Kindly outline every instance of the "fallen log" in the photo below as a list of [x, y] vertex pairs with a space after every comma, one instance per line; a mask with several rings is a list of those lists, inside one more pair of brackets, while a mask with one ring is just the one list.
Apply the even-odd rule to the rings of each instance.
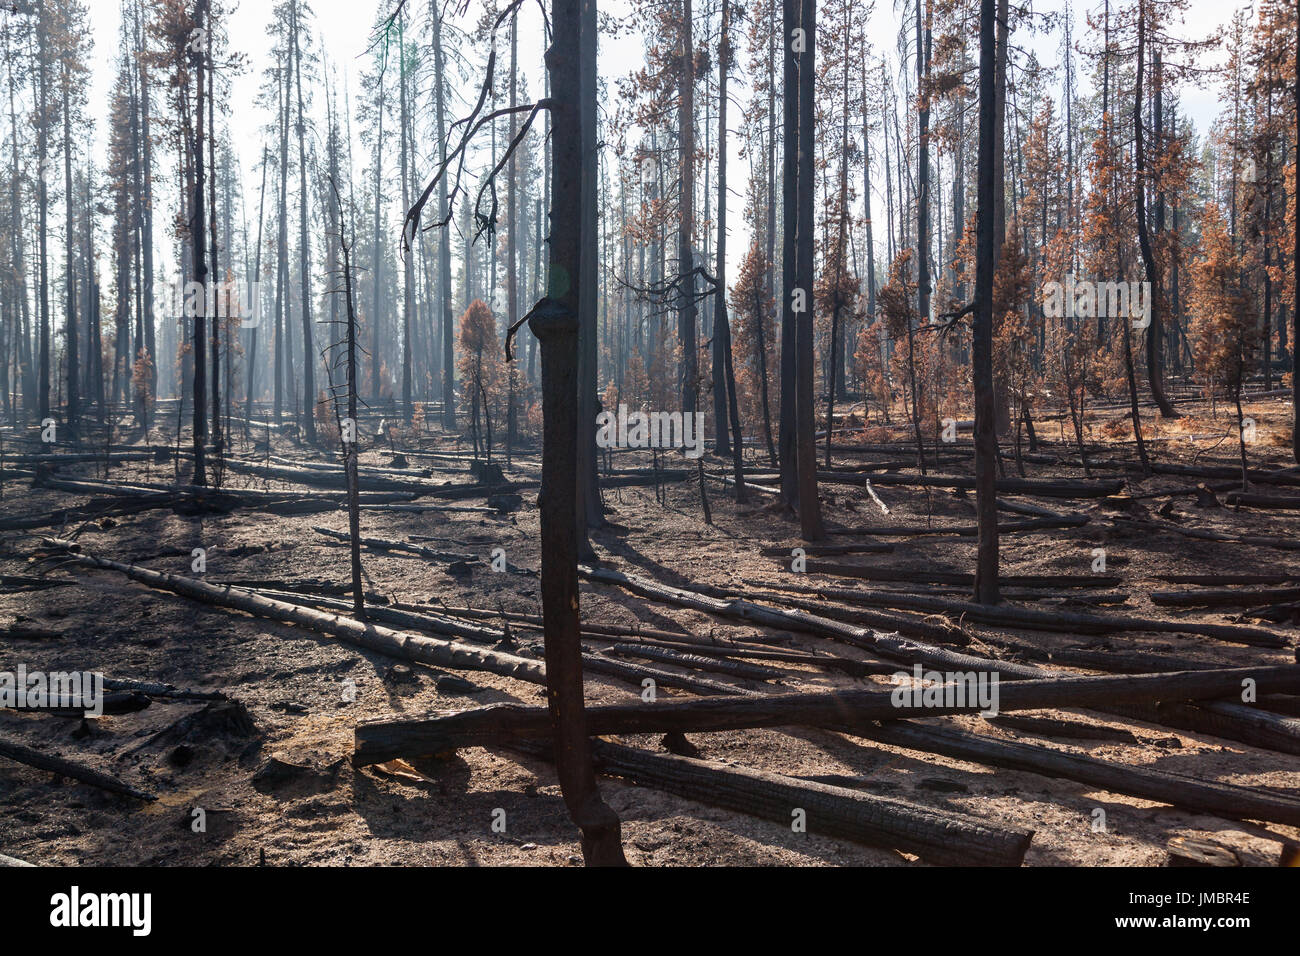
[[[1000, 493], [1031, 496], [1073, 499], [1100, 498], [1119, 493], [1125, 482], [1117, 480], [1097, 480], [1091, 481], [1000, 478], [996, 482], [996, 490]], [[965, 490], [975, 490], [974, 477], [943, 475], [907, 475], [888, 473], [864, 473], [853, 475], [836, 472], [817, 471], [817, 481], [824, 484], [863, 485], [867, 480], [877, 485], [896, 486], [936, 487]]]
[[[438, 562], [476, 562], [480, 559], [478, 555], [463, 553], [438, 551], [421, 545], [387, 539], [368, 537], [362, 537], [359, 542], [366, 547], [374, 550], [398, 552], [414, 555]], [[349, 534], [321, 527], [313, 527], [316, 533], [344, 542], [350, 542]]]
[[763, 681], [779, 679], [787, 675], [779, 669], [723, 658], [695, 654], [688, 651], [647, 644], [618, 643], [609, 648], [609, 653], [621, 656], [630, 656], [691, 669], [711, 671], [746, 680]]
[[[1129, 602], [1131, 595], [1123, 591], [1091, 591], [1063, 589], [1059, 594], [1039, 588], [1000, 587], [999, 592], [1000, 601], [1054, 603], [1073, 606], [1080, 605], [1092, 607], [1121, 605]], [[970, 593], [969, 589], [954, 585], [909, 584], [898, 588], [909, 593], [962, 598]]]
[[[590, 735], [687, 732], [691, 733], [787, 726], [827, 727], [862, 721], [939, 716], [981, 712], [981, 703], [967, 697], [965, 683], [955, 683], [945, 688], [935, 688], [935, 700], [928, 703], [913, 698], [920, 695], [880, 689], [767, 695], [759, 699], [740, 701], [714, 698], [611, 705], [592, 705], [587, 708]], [[1241, 693], [1243, 679], [1254, 679], [1259, 687], [1276, 693], [1300, 688], [1300, 666], [1282, 666], [1122, 676], [1058, 677], [998, 682], [996, 707], [999, 712], [1167, 700], [1212, 699]], [[414, 718], [361, 721], [355, 729], [353, 763], [358, 766], [394, 759], [438, 753], [469, 746], [485, 746], [512, 738], [547, 739], [553, 728], [546, 708], [508, 704], [493, 705]]]
[[[835, 656], [827, 656], [796, 651], [787, 651], [737, 647], [729, 645], [705, 645], [668, 641], [651, 638], [634, 638], [636, 645], [661, 646], [687, 652], [691, 654], [724, 658], [770, 660], [804, 665], [816, 668], [837, 670], [854, 677], [864, 677], [873, 674], [891, 674], [897, 671], [897, 665], [881, 661], [862, 661]], [[588, 636], [584, 627], [584, 637]]]
[[1282, 587], [1278, 588], [1253, 588], [1237, 589], [1217, 588], [1169, 591], [1151, 591], [1148, 595], [1153, 603], [1160, 606], [1187, 607], [1252, 606], [1300, 599], [1300, 587]]
[[[85, 479], [74, 480], [49, 478], [42, 481], [39, 487], [76, 493], [104, 495], [117, 499], [158, 501], [168, 505], [179, 503], [210, 503], [215, 507], [233, 508], [241, 505], [263, 507], [270, 507], [281, 502], [318, 501], [334, 506], [345, 501], [345, 493], [307, 492], [296, 490], [240, 489], [186, 485], [128, 484]], [[409, 493], [369, 492], [361, 496], [361, 500], [370, 503], [410, 502], [415, 495]]]
[[[1174, 463], [1150, 462], [1151, 473], [1211, 480], [1235, 479], [1239, 485], [1242, 472], [1239, 465], [1185, 465]], [[1249, 481], [1253, 483], [1289, 486], [1300, 486], [1300, 474], [1290, 469], [1263, 471], [1252, 469], [1248, 472]], [[1092, 468], [1115, 470], [1137, 470], [1137, 463], [1105, 459], [1094, 459], [1090, 457], [1088, 463]]]
[[853, 726], [849, 733], [892, 746], [1009, 769], [1072, 780], [1097, 788], [1230, 819], [1250, 819], [1296, 826], [1300, 823], [1300, 798], [1279, 792], [1202, 780], [1149, 767], [1136, 767], [1040, 746], [1006, 741], [953, 729], [892, 722]]
[[450, 513], [483, 514], [498, 514], [498, 509], [489, 507], [475, 506], [459, 506], [416, 503], [378, 504], [368, 504], [363, 501], [360, 505], [364, 510], [378, 512], [407, 512], [420, 513], [427, 512]]
[[[425, 497], [450, 498], [483, 497], [492, 494], [519, 491], [537, 486], [537, 481], [506, 482], [487, 485], [444, 483], [412, 478], [398, 478], [372, 475], [359, 478], [359, 486], [362, 490], [377, 491], [406, 492]], [[345, 489], [343, 474], [305, 468], [254, 464], [232, 459], [226, 463], [232, 470], [260, 477], [319, 487]]]
[[1225, 543], [1230, 543], [1295, 551], [1300, 550], [1300, 538], [1251, 535], [1233, 535], [1209, 530], [1181, 527], [1174, 524], [1160, 524], [1117, 516], [1116, 520], [1128, 521], [1137, 526], [1158, 531], [1169, 531], [1187, 537]]
[[802, 550], [806, 556], [837, 555], [867, 553], [889, 553], [894, 551], [894, 545], [876, 542], [860, 542], [852, 544], [834, 545], [797, 544], [789, 546], [763, 547], [759, 553], [764, 556], [791, 559], [793, 550]]
[[581, 655], [584, 671], [618, 677], [642, 688], [647, 679], [651, 680], [658, 686], [687, 690], [705, 697], [720, 696], [754, 698], [765, 696], [758, 692], [723, 682], [688, 674], [680, 674], [659, 668], [612, 659], [597, 652], [586, 651]]
[[1155, 705], [1133, 706], [1116, 703], [1107, 708], [1114, 713], [1179, 729], [1242, 741], [1261, 748], [1300, 755], [1300, 719], [1266, 710], [1263, 704], [1249, 706], [1227, 699], [1197, 706], [1175, 701], [1163, 701]]
[[753, 769], [667, 754], [657, 754], [600, 741], [593, 741], [593, 758], [598, 771], [701, 803], [752, 815], [789, 827], [796, 811], [802, 810], [808, 832], [913, 854], [926, 862], [941, 865], [1020, 866], [1033, 836], [1032, 831], [991, 824], [976, 817]]
[[1283, 573], [1267, 573], [1265, 574], [1160, 574], [1152, 575], [1153, 579], [1168, 583], [1205, 586], [1226, 585], [1280, 585], [1300, 581], [1300, 576]]
[[1197, 661], [1186, 657], [1141, 651], [1111, 650], [1109, 642], [1103, 647], [1083, 647], [1073, 646], [1045, 648], [1023, 641], [1010, 639], [999, 633], [991, 633], [988, 629], [972, 630], [972, 639], [1006, 651], [1015, 657], [1063, 666], [1112, 673], [1125, 673], [1134, 674], [1188, 670], [1207, 670], [1216, 668], [1216, 664]]
[[224, 701], [228, 699], [227, 695], [219, 691], [199, 691], [187, 688], [176, 688], [169, 684], [125, 678], [111, 678], [105, 677], [103, 681], [105, 689], [135, 692], [151, 698], [204, 701]]
[[1080, 514], [1067, 514], [1051, 510], [1031, 503], [1016, 501], [1004, 498], [995, 498], [996, 506], [1000, 510], [1031, 517], [1059, 521], [1075, 519], [1083, 519], [1085, 523], [1088, 516]]
[[[86, 716], [89, 711], [87, 696], [53, 696], [41, 704], [33, 704], [24, 700], [22, 704], [15, 703], [2, 705], [7, 709], [12, 709], [49, 714], [56, 716], [82, 718]], [[148, 696], [132, 690], [111, 691], [102, 695], [95, 701], [102, 715], [117, 715], [137, 712], [150, 706], [151, 701]]]
[[[753, 483], [746, 481], [744, 486], [747, 492], [752, 490], [765, 495], [772, 496], [779, 496], [781, 493], [779, 489], [760, 484]], [[706, 477], [710, 480], [716, 481], [728, 486], [735, 486], [735, 479], [726, 475], [716, 475], [706, 473]]]
[[889, 508], [874, 489], [872, 482], [868, 479], [864, 484], [864, 489], [870, 498], [874, 501], [884, 514], [888, 515], [892, 513]]
[[984, 720], [993, 725], [1036, 736], [1055, 738], [1097, 740], [1139, 744], [1139, 738], [1128, 729], [1093, 725], [1075, 721], [1013, 715], [1000, 715], [995, 717], [985, 717]]
[[140, 790], [102, 772], [85, 767], [63, 758], [43, 753], [8, 740], [0, 739], [0, 756], [43, 770], [51, 772], [115, 793], [148, 802], [156, 800], [155, 796]]
[[[464, 639], [488, 646], [498, 644], [505, 636], [502, 631], [477, 626], [433, 613], [409, 611], [384, 605], [367, 603], [366, 608], [367, 620], [397, 627]], [[353, 602], [323, 595], [263, 588], [246, 583], [235, 585], [271, 599], [304, 606], [350, 613], [353, 606]]]
[[[631, 665], [588, 652], [584, 657], [584, 666], [588, 671], [618, 677], [639, 685], [648, 677], [663, 687], [681, 689], [704, 695], [721, 694], [745, 694], [750, 692], [727, 684], [640, 665]], [[426, 612], [414, 612], [383, 606], [366, 606], [367, 619], [425, 632], [461, 638], [485, 645], [497, 645], [509, 635], [504, 631], [481, 627]], [[248, 589], [252, 593], [269, 599], [310, 609], [314, 606], [348, 612], [352, 608], [351, 602], [322, 596]]]
[[[608, 569], [579, 565], [580, 574], [589, 580], [625, 588], [646, 598], [719, 616], [786, 630], [799, 630], [849, 643], [893, 660], [948, 670], [984, 672], [996, 670], [1002, 679], [1029, 679], [1063, 675], [1030, 665], [983, 657], [835, 621], [816, 614], [762, 607], [739, 599], [716, 599], [685, 588], [666, 585]], [[1207, 702], [1196, 705], [1177, 705], [1191, 712], [1187, 719], [1214, 722], [1216, 736], [1282, 752], [1300, 754], [1300, 732], [1291, 735], [1289, 726], [1272, 723], [1264, 733], [1257, 722], [1242, 720], [1228, 703]], [[1139, 711], [1131, 709], [1124, 714], [1157, 723], [1164, 723], [1164, 714], [1144, 704]], [[1108, 711], [1109, 707], [1100, 706], [1093, 709]]]
[[[427, 604], [417, 605], [396, 602], [391, 604], [367, 603], [367, 619], [398, 626], [464, 638], [481, 644], [494, 645], [510, 636], [507, 630], [473, 626], [455, 618], [498, 621], [523, 627], [541, 629], [541, 616], [518, 613]], [[711, 648], [730, 654], [745, 654], [749, 649], [711, 642], [707, 639], [647, 628], [582, 622], [582, 637], [600, 640], [612, 638], [651, 638], [692, 650]], [[271, 598], [299, 604], [346, 611], [352, 607], [351, 602], [301, 590], [281, 590], [259, 587], [255, 581], [227, 581], [222, 583], [249, 589]], [[347, 587], [333, 586], [326, 592], [332, 594], [347, 593]], [[778, 653], [755, 648], [754, 653]]]
[[[306, 468], [345, 477], [346, 473], [344, 464], [321, 461], [297, 461], [276, 456], [270, 456], [266, 461], [276, 465], [294, 468]], [[432, 477], [432, 469], [390, 468], [372, 465], [360, 465], [359, 472], [369, 475], [400, 478], [422, 478], [427, 479]]]
[[1300, 496], [1273, 496], [1254, 493], [1240, 492], [1231, 492], [1226, 497], [1227, 504], [1235, 506], [1241, 506], [1263, 510], [1300, 510]]
[[158, 499], [123, 503], [108, 502], [60, 509], [42, 514], [10, 517], [0, 519], [0, 531], [30, 530], [39, 528], [60, 527], [71, 524], [97, 520], [107, 517], [116, 517], [172, 507], [172, 503]]
[[[506, 621], [540, 628], [544, 624], [541, 615], [464, 606], [448, 605], [443, 602], [414, 605], [395, 602], [392, 607], [420, 612], [428, 608], [450, 616], [471, 619]], [[627, 637], [644, 637], [690, 644], [715, 645], [719, 643], [714, 639], [691, 634], [666, 631], [634, 625], [624, 625], [582, 621], [583, 635]]]
[[[746, 594], [748, 598], [806, 611], [838, 621], [881, 628], [893, 632], [926, 639], [938, 644], [957, 645], [969, 645], [970, 638], [963, 628], [943, 618], [910, 616], [834, 605], [824, 600], [807, 601], [762, 591], [753, 591]], [[729, 599], [736, 599], [740, 597], [736, 592], [713, 588], [701, 589], [706, 593]], [[851, 639], [845, 643], [855, 643]]]
[[[932, 613], [957, 615], [964, 619], [997, 626], [1038, 630], [1099, 634], [1132, 631], [1195, 634], [1230, 643], [1275, 648], [1291, 646], [1287, 638], [1264, 629], [1244, 626], [1182, 621], [1167, 621], [1153, 618], [1090, 615], [1058, 609], [1046, 610], [999, 605], [991, 606], [968, 601], [924, 595], [886, 591], [828, 588], [819, 590], [822, 595], [855, 604]], [[825, 573], [825, 562], [808, 561], [808, 573]]]
[[36, 464], [56, 466], [61, 464], [82, 463], [116, 463], [150, 461], [155, 461], [155, 451], [116, 451], [107, 453], [103, 452], [93, 453], [48, 453], [9, 455], [4, 455], [5, 463], [19, 465]]
[[[852, 576], [866, 580], [889, 582], [907, 582], [950, 585], [965, 587], [973, 586], [975, 576], [971, 573], [935, 571], [931, 570], [849, 566], [853, 568]], [[1022, 588], [1065, 589], [1069, 588], [1094, 589], [1120, 587], [1124, 582], [1120, 577], [1103, 575], [1018, 575], [1011, 574], [999, 576], [1000, 586]], [[817, 588], [809, 588], [810, 592], [818, 592]]]
[[[843, 535], [889, 537], [950, 536], [975, 537], [979, 529], [974, 525], [967, 525], [923, 528], [898, 525], [894, 526], [868, 526], [849, 529], [833, 529], [829, 533], [833, 535]], [[1021, 521], [1009, 521], [998, 525], [998, 533], [1003, 534], [1032, 531], [1065, 529], [1080, 527], [1090, 522], [1088, 515], [1064, 515], [1059, 518], [1034, 518]], [[852, 546], [824, 545], [822, 554], [855, 553], [847, 550], [832, 550]]]
[[69, 556], [72, 564], [114, 571], [156, 589], [168, 591], [200, 602], [245, 612], [255, 616], [300, 626], [310, 631], [335, 637], [348, 643], [391, 656], [430, 665], [467, 670], [482, 670], [538, 684], [545, 684], [544, 666], [540, 663], [499, 651], [393, 630], [377, 625], [262, 596], [253, 591], [213, 585], [206, 582], [83, 554]]

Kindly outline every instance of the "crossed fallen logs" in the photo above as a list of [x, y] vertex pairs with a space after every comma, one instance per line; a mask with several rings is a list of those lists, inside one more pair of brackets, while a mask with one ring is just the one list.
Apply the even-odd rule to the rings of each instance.
[[[685, 687], [709, 697], [587, 707], [587, 731], [593, 735], [650, 733], [676, 735], [758, 727], [805, 726], [892, 746], [1078, 781], [1090, 786], [1224, 817], [1300, 825], [1300, 799], [1290, 794], [1207, 781], [1146, 767], [1136, 767], [1028, 743], [1012, 743], [968, 732], [913, 723], [912, 718], [981, 712], [978, 701], [949, 699], [947, 686], [939, 687], [939, 703], [902, 699], [889, 690], [772, 694], [698, 679]], [[647, 598], [746, 622], [834, 638], [887, 660], [999, 676], [997, 710], [1081, 707], [1179, 726], [1179, 720], [1213, 724], [1220, 736], [1239, 735], [1287, 751], [1300, 739], [1300, 720], [1233, 702], [1248, 681], [1257, 695], [1300, 695], [1300, 666], [1286, 665], [1200, 669], [1137, 675], [1075, 676], [964, 653], [816, 615], [663, 584], [604, 568], [581, 568], [591, 583], [618, 586]], [[601, 772], [698, 801], [785, 823], [802, 819], [809, 832], [907, 852], [934, 864], [1019, 865], [1034, 834], [960, 812], [862, 793], [852, 788], [684, 756], [654, 753], [596, 740], [593, 759]], [[395, 625], [448, 634], [446, 639], [395, 629], [247, 589], [218, 585], [75, 552], [67, 542], [52, 542], [66, 547], [68, 564], [117, 572], [148, 586], [196, 600], [295, 625], [398, 658], [462, 670], [484, 670], [534, 683], [546, 681], [543, 663], [486, 645], [502, 638], [502, 631], [429, 611], [392, 610]], [[369, 721], [357, 726], [355, 762], [358, 766], [472, 746], [500, 746], [546, 758], [552, 723], [547, 708], [497, 705], [408, 720]], [[643, 667], [590, 652], [584, 665], [635, 681]]]

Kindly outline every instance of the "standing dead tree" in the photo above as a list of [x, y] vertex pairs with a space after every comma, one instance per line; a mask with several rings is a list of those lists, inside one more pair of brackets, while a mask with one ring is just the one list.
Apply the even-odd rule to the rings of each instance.
[[338, 416], [338, 404], [334, 389], [331, 362], [325, 363], [338, 425], [346, 475], [349, 531], [351, 580], [353, 592], [353, 613], [357, 620], [365, 620], [364, 593], [360, 555], [358, 450], [357, 433], [357, 325], [351, 276], [351, 244], [347, 241], [346, 226], [347, 214], [344, 210], [337, 186], [337, 163], [335, 133], [331, 124], [330, 139], [330, 175], [329, 182], [335, 203], [338, 226], [338, 241], [342, 256], [342, 273], [345, 302], [345, 350], [347, 418]]
[[993, 335], [993, 293], [995, 260], [995, 135], [997, 126], [995, 114], [995, 0], [981, 0], [980, 19], [978, 186], [977, 197], [976, 275], [972, 343], [976, 455], [975, 460], [978, 536], [974, 598], [981, 604], [993, 604], [999, 601], [998, 574], [999, 551], [995, 481], [997, 449], [992, 353]]
[[583, 856], [588, 865], [625, 865], [619, 818], [602, 799], [596, 781], [585, 716], [577, 562], [579, 540], [578, 447], [579, 327], [585, 322], [595, 323], [594, 301], [586, 316], [581, 309], [583, 231], [589, 221], [582, 202], [596, 197], [572, 171], [583, 168], [583, 57], [594, 63], [596, 36], [595, 0], [551, 0], [551, 44], [545, 53], [551, 95], [534, 103], [484, 111], [495, 79], [497, 30], [515, 15], [524, 0], [512, 0], [494, 20], [484, 80], [471, 114], [451, 125], [449, 133], [457, 138], [403, 222], [403, 252], [407, 256], [425, 204], [456, 164], [447, 217], [424, 228], [445, 227], [454, 214], [454, 200], [460, 191], [468, 145], [478, 131], [500, 117], [527, 114], [517, 133], [481, 182], [473, 210], [478, 233], [493, 231], [498, 213], [496, 178], [506, 167], [540, 111], [548, 109], [552, 124], [551, 224], [547, 294], [509, 332], [506, 343], [506, 361], [513, 360], [509, 341], [525, 319], [540, 345], [542, 370], [543, 456], [541, 495], [541, 581], [548, 707], [553, 721], [557, 771], [565, 804], [582, 833]]

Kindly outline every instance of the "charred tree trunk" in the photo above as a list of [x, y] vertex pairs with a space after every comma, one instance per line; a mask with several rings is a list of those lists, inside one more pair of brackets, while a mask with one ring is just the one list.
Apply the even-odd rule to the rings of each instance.
[[[1175, 418], [1179, 416], [1166, 394], [1163, 379], [1163, 361], [1164, 333], [1160, 310], [1163, 303], [1163, 287], [1158, 264], [1155, 259], [1147, 220], [1145, 179], [1147, 170], [1142, 112], [1146, 45], [1146, 0], [1138, 0], [1136, 19], [1137, 45], [1133, 116], [1135, 141], [1135, 159], [1134, 200], [1140, 249], [1150, 290], [1146, 334], [1148, 379], [1154, 400], [1163, 418]], [[1160, 96], [1160, 77], [1157, 71], [1157, 104]]]
[[[196, 131], [192, 141], [191, 157], [194, 173], [193, 203], [189, 212], [189, 237], [191, 241], [195, 279], [200, 289], [206, 290], [208, 273], [204, 236], [205, 212], [204, 177], [205, 105], [206, 71], [204, 67], [203, 43], [192, 49], [192, 68], [197, 84], [195, 119]], [[193, 406], [192, 437], [194, 457], [193, 484], [202, 486], [207, 484], [205, 449], [207, 436], [206, 407], [206, 307], [208, 297], [205, 292], [199, 298], [193, 329]], [[200, 31], [206, 29], [207, 0], [198, 0], [195, 23]]]
[[580, 183], [572, 172], [582, 168], [583, 137], [581, 128], [582, 72], [580, 67], [581, 31], [585, 20], [580, 4], [595, 0], [552, 0], [553, 41], [545, 56], [551, 85], [554, 156], [552, 190], [549, 285], [547, 297], [534, 309], [529, 327], [539, 340], [542, 355], [543, 423], [543, 485], [540, 497], [542, 548], [541, 578], [548, 706], [553, 720], [557, 769], [566, 806], [582, 833], [584, 858], [589, 865], [625, 865], [618, 818], [599, 796], [586, 728], [579, 621], [576, 508], [578, 424], [575, 401], [578, 367], [578, 325], [592, 316], [579, 316], [579, 293], [583, 221]]
[[[727, 141], [728, 72], [732, 55], [730, 43], [730, 0], [722, 0], [721, 35], [719, 46], [719, 121], [718, 222], [715, 288], [713, 368], [715, 397], [716, 449], [719, 454], [731, 454], [737, 503], [746, 501], [743, 473], [743, 454], [729, 320], [726, 299], [727, 173], [726, 151]], [[720, 376], [725, 405], [718, 401]], [[731, 437], [724, 425], [724, 415], [729, 419]], [[762, 318], [760, 313], [758, 320], [761, 330]], [[763, 345], [760, 331], [759, 348]]]
[[253, 314], [256, 320], [252, 325], [248, 362], [244, 436], [246, 443], [248, 439], [248, 424], [252, 417], [253, 405], [256, 395], [256, 371], [258, 336], [262, 318], [262, 302], [260, 290], [262, 245], [264, 218], [264, 205], [267, 167], [269, 163], [269, 147], [264, 145], [262, 157], [262, 173], [259, 197], [257, 238], [253, 276], [253, 284], [255, 299], [253, 305]]
[[[412, 222], [404, 239], [403, 251], [402, 380], [402, 408], [409, 421], [413, 414], [412, 395], [412, 322], [415, 309], [414, 294], [414, 258], [416, 246], [415, 226]], [[409, 158], [410, 114], [408, 103], [404, 14], [399, 16], [398, 45], [399, 79], [399, 157], [403, 209], [411, 208]]]
[[39, 264], [38, 295], [39, 325], [37, 403], [38, 419], [43, 423], [50, 415], [50, 329], [48, 237], [48, 197], [49, 141], [48, 67], [49, 29], [46, 19], [47, 13], [43, 1], [39, 8], [36, 28], [38, 43], [38, 92], [37, 96], [39, 115], [37, 121], [38, 221], [38, 260]]
[[315, 416], [316, 392], [314, 376], [314, 340], [311, 305], [310, 266], [311, 249], [308, 237], [309, 196], [305, 144], [305, 117], [302, 90], [302, 55], [299, 41], [298, 0], [293, 0], [292, 13], [292, 50], [295, 61], [294, 75], [297, 106], [296, 133], [298, 146], [301, 194], [300, 225], [300, 273], [303, 344], [303, 386], [301, 412], [301, 421], [304, 437], [309, 444], [316, 443]]
[[577, 522], [579, 555], [585, 559], [595, 557], [587, 534], [590, 529], [604, 527], [605, 519], [597, 478], [596, 419], [598, 350], [597, 345], [599, 297], [598, 280], [600, 267], [597, 205], [598, 201], [597, 48], [596, 0], [581, 0], [581, 43], [579, 49], [579, 125], [582, 135], [579, 197], [582, 220], [579, 270], [574, 274], [578, 292], [579, 336], [578, 376], [576, 397], [578, 414], [577, 455]]
[[[382, 172], [382, 153], [384, 108], [384, 71], [379, 71], [376, 117], [377, 130], [374, 155], [374, 199], [372, 225], [372, 275], [373, 291], [370, 321], [371, 345], [371, 378], [370, 387], [371, 401], [378, 406], [381, 396], [381, 384], [380, 377], [381, 299], [383, 260], [383, 248], [381, 238]], [[435, 52], [441, 51], [435, 38]], [[445, 208], [440, 213], [440, 220], [445, 217]]]
[[793, 49], [795, 32], [799, 27], [800, 0], [783, 0], [783, 22], [782, 37], [783, 61], [782, 256], [782, 298], [780, 352], [780, 386], [779, 427], [780, 487], [783, 501], [789, 508], [797, 508], [799, 496], [797, 460], [796, 397], [796, 265], [795, 232], [798, 219], [798, 52]]
[[695, 77], [692, 0], [682, 0], [682, 19], [679, 52], [681, 59], [681, 81], [679, 107], [680, 177], [680, 216], [678, 237], [679, 305], [679, 341], [682, 353], [681, 360], [680, 387], [683, 416], [694, 413], [697, 404], [698, 366], [696, 327], [698, 310], [695, 295], [693, 242], [694, 221], [695, 161], [694, 94]]
[[995, 185], [997, 142], [995, 63], [995, 12], [998, 0], [980, 0], [979, 122], [975, 309], [972, 342], [976, 455], [975, 460], [978, 536], [974, 601], [985, 604], [999, 603], [999, 545], [997, 528], [996, 483], [997, 439], [995, 425], [996, 414], [992, 362], [993, 324], [993, 291], [996, 248], [997, 192]]
[[801, 0], [800, 21], [804, 48], [799, 52], [798, 85], [798, 150], [796, 251], [795, 284], [803, 300], [803, 310], [796, 315], [796, 414], [799, 512], [802, 537], [812, 542], [825, 537], [817, 489], [814, 394], [814, 330], [813, 307], [814, 270], [815, 116], [814, 102], [815, 82], [815, 0]]
[[80, 330], [78, 326], [77, 299], [77, 287], [73, 256], [74, 226], [73, 219], [72, 142], [69, 64], [63, 59], [61, 81], [64, 146], [65, 205], [65, 269], [66, 301], [65, 332], [66, 367], [66, 424], [69, 437], [75, 443], [79, 438], [80, 415], [80, 374], [79, 348]]

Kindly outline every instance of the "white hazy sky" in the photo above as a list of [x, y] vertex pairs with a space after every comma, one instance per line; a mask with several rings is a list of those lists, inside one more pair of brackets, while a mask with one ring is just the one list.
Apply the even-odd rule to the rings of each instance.
[[[268, 118], [254, 103], [269, 58], [271, 41], [265, 30], [271, 17], [272, 0], [238, 0], [229, 19], [229, 41], [247, 57], [248, 69], [234, 80], [229, 106], [234, 143], [244, 174], [246, 201], [255, 202], [257, 183], [253, 170], [262, 150], [262, 129]], [[345, 82], [355, 99], [359, 89], [358, 79], [377, 12], [390, 10], [394, 0], [311, 0], [318, 49], [323, 51], [338, 79], [340, 100]], [[94, 39], [89, 117], [105, 117], [117, 59], [120, 16], [119, 0], [88, 0]], [[1177, 32], [1190, 38], [1205, 36], [1226, 23], [1240, 4], [1218, 0], [1190, 0], [1186, 21]], [[642, 63], [640, 37], [623, 37], [616, 40], [601, 39], [600, 73], [611, 80], [628, 74]], [[520, 35], [520, 53], [533, 93], [541, 91], [540, 53], [542, 42], [537, 3], [525, 5]], [[745, 175], [749, 169], [736, 151], [731, 158], [733, 193], [729, 205], [732, 269], [749, 244], [742, 218]], [[895, 58], [897, 26], [893, 0], [877, 0], [868, 24], [874, 57], [882, 53]], [[1203, 133], [1219, 110], [1219, 90], [1185, 87], [1180, 92], [1182, 110]], [[1086, 32], [1085, 11], [1100, 8], [1101, 2], [1084, 3], [1061, 0], [1029, 0], [1035, 12], [1059, 11], [1069, 3], [1074, 9], [1077, 36]], [[1033, 47], [1047, 66], [1058, 62], [1058, 35], [1014, 38]], [[106, 155], [106, 131], [101, 119], [88, 133], [96, 144], [96, 155]], [[463, 21], [467, 28], [478, 18], [481, 0], [470, 0], [470, 9]], [[625, 0], [602, 3], [603, 10], [616, 14], [627, 9]], [[427, 8], [427, 0], [407, 0], [421, 16]], [[476, 88], [463, 89], [462, 96], [472, 96]]]

